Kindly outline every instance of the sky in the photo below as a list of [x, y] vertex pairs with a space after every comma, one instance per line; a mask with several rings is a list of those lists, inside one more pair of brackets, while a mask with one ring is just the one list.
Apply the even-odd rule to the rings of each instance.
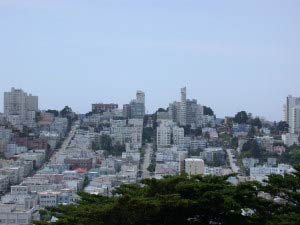
[[[96, 102], [125, 104], [135, 97], [136, 90], [143, 90], [146, 95], [146, 106], [148, 114], [160, 107], [166, 108], [170, 102], [180, 99], [180, 88], [186, 86], [188, 99], [197, 99], [200, 104], [210, 106], [215, 112], [217, 117], [232, 116], [237, 112], [243, 110], [270, 120], [281, 120], [283, 112], [282, 106], [287, 95], [300, 96], [300, 1], [296, 0], [213, 0], [209, 1], [199, 0], [87, 0], [0, 0], [0, 95], [12, 87], [21, 88], [27, 92], [39, 96], [40, 109], [61, 109], [67, 104], [76, 112], [84, 113], [91, 110], [91, 104]], [[3, 97], [0, 97], [0, 111], [3, 111]]]

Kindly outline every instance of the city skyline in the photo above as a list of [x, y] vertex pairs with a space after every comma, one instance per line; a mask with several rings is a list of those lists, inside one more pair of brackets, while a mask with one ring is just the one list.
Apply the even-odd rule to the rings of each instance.
[[233, 224], [258, 225], [300, 224], [300, 62], [300, 1], [292, 0], [211, 1], [179, 0], [109, 0], [93, 1], [59, 0], [0, 0], [0, 221], [1, 225], [72, 225], [76, 224], [111, 225], [157, 224], [172, 225], [205, 224], [229, 225]]
[[[79, 111], [72, 107], [72, 105], [68, 104], [62, 104], [61, 107], [57, 108], [53, 107], [47, 107], [46, 104], [39, 100], [39, 104], [40, 104], [39, 110], [43, 110], [54, 109], [59, 110], [63, 108], [64, 106], [68, 106], [70, 107], [76, 112], [83, 114], [92, 111], [92, 105], [95, 104], [99, 103], [110, 104], [117, 104], [119, 109], [122, 109], [122, 107], [130, 102], [132, 102], [133, 101], [129, 99], [127, 102], [122, 103], [114, 101], [115, 100], [108, 101], [102, 100], [104, 101], [97, 101], [89, 103], [88, 104], [87, 102], [88, 106], [86, 111]], [[257, 116], [263, 118], [264, 118], [270, 121], [273, 121], [273, 120], [269, 118], [264, 116], [262, 110], [261, 114], [256, 114], [252, 111], [250, 111], [244, 108], [245, 109], [241, 109], [238, 111], [232, 113], [234, 114], [224, 114], [224, 116], [220, 116], [213, 106], [209, 104], [204, 104], [198, 101], [199, 104], [205, 106], [211, 107], [218, 119], [219, 118], [223, 118], [227, 116], [234, 116], [237, 112], [241, 111], [245, 111], [252, 114], [253, 116]], [[145, 94], [144, 100], [146, 109], [146, 114], [151, 114], [153, 113], [160, 108], [162, 108], [167, 109], [172, 102], [177, 101], [181, 101], [182, 96], [180, 96], [176, 99], [171, 100], [169, 103], [164, 106], [157, 106], [159, 107], [153, 109], [150, 113], [147, 107], [147, 98], [149, 97], [146, 92]], [[285, 109], [286, 101], [285, 101], [288, 96], [294, 96], [292, 95], [287, 95], [283, 100], [281, 106], [280, 110], [281, 110], [280, 118], [276, 120], [274, 118], [274, 121], [280, 121], [284, 120], [285, 116], [286, 116], [284, 111]], [[196, 98], [188, 95], [189, 91], [187, 87], [182, 87], [182, 88], [178, 90], [178, 93], [182, 94], [182, 92], [183, 88], [185, 88], [185, 94], [186, 94], [185, 98], [187, 99], [194, 100], [192, 99], [200, 100]], [[2, 97], [0, 101], [1, 105], [0, 108], [0, 112], [4, 112], [3, 102], [4, 98]], [[4, 91], [3, 94], [7, 91], [9, 91], [13, 89], [19, 89], [23, 91], [24, 91], [24, 88], [20, 88], [12, 87], [11, 88]], [[136, 90], [136, 93], [138, 93], [143, 90]], [[34, 94], [32, 95], [36, 95], [40, 98], [39, 94]], [[30, 96], [33, 92], [29, 92]], [[133, 98], [132, 96], [131, 99]]]
[[[145, 90], [147, 111], [151, 113], [160, 107], [167, 107], [170, 102], [180, 99], [179, 89], [187, 85], [187, 95], [189, 99], [196, 98], [199, 103], [213, 108], [219, 118], [244, 110], [271, 120], [282, 120], [282, 106], [287, 95], [299, 96], [300, 68], [298, 63], [300, 48], [299, 41], [300, 33], [298, 28], [300, 3], [295, 1], [259, 1], [243, 2], [237, 1], [209, 2], [153, 1], [99, 1], [95, 2], [53, 1], [38, 1], [34, 0], [22, 1], [0, 1], [0, 27], [2, 35], [0, 37], [0, 73], [1, 78], [0, 89], [2, 93], [13, 87], [20, 88], [40, 96], [41, 108], [61, 108], [69, 104], [75, 111], [83, 113], [90, 110], [90, 104], [97, 102], [116, 102], [121, 105], [128, 102], [138, 89]], [[0, 103], [3, 112], [3, 98]]]

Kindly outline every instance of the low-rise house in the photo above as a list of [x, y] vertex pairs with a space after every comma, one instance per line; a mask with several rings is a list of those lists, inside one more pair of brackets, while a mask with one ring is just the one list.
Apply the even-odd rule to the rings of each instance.
[[250, 167], [250, 176], [252, 180], [256, 180], [257, 181], [262, 182], [267, 179], [268, 179], [268, 175], [273, 174], [275, 174], [284, 175], [284, 174], [293, 172], [294, 170], [290, 165], [284, 164], [280, 164], [276, 167], [266, 166], [267, 165], [262, 166]]

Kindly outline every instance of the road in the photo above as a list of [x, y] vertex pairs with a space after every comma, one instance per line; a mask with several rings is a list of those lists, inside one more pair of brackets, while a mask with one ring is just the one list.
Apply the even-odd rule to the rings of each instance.
[[229, 158], [230, 167], [231, 167], [233, 173], [238, 173], [240, 169], [236, 164], [236, 159], [235, 159], [233, 154], [232, 151], [234, 150], [230, 149], [227, 149], [226, 151]]
[[143, 178], [151, 178], [150, 172], [146, 169], [149, 167], [151, 158], [151, 155], [153, 151], [152, 145], [151, 144], [147, 144], [146, 147], [145, 151], [143, 164], [142, 167], [143, 174]]
[[64, 141], [60, 149], [54, 153], [50, 159], [51, 163], [56, 163], [57, 161], [56, 155], [58, 152], [62, 152], [66, 150], [66, 149], [69, 145], [71, 141], [71, 140], [74, 136], [76, 131], [76, 125], [73, 125], [70, 132], [69, 132], [67, 137]]

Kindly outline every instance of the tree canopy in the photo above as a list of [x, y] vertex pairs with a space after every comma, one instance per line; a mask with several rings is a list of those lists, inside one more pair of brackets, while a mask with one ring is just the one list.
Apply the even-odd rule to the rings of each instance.
[[250, 157], [259, 158], [261, 154], [261, 150], [262, 151], [260, 147], [255, 139], [251, 139], [249, 140], [243, 145], [242, 149], [242, 153], [247, 156]]
[[262, 123], [261, 120], [257, 117], [251, 120], [251, 125], [258, 128], [259, 129], [263, 128], [262, 127]]
[[63, 117], [67, 117], [69, 113], [72, 113], [72, 109], [68, 106], [66, 106], [60, 111], [60, 115]]
[[288, 123], [284, 121], [280, 121], [277, 125], [276, 127], [278, 132], [282, 133], [283, 132], [288, 132], [289, 127]]
[[[265, 186], [255, 182], [247, 182], [233, 185], [227, 181], [229, 176], [218, 177], [212, 176], [194, 176], [190, 178], [185, 175], [169, 177], [160, 180], [152, 179], [147, 179], [143, 181], [143, 185], [133, 184], [127, 185], [123, 185], [115, 190], [115, 197], [106, 197], [91, 195], [85, 193], [81, 193], [81, 200], [78, 205], [72, 205], [66, 206], [62, 205], [52, 208], [47, 208], [48, 213], [58, 218], [57, 222], [51, 223], [54, 225], [68, 225], [74, 224], [83, 225], [87, 224], [100, 225], [140, 225], [144, 224], [151, 225], [185, 225], [189, 224], [205, 225], [209, 224], [230, 225], [240, 224], [247, 225], [294, 225], [299, 224], [300, 218], [300, 209], [299, 205], [300, 201], [300, 178], [299, 167], [296, 167], [297, 171], [293, 174], [283, 176], [279, 175], [271, 175]], [[270, 198], [258, 197], [267, 192]], [[45, 221], [35, 222], [38, 225], [47, 224]], [[282, 201], [273, 201], [278, 197]]]
[[234, 122], [239, 124], [243, 124], [247, 123], [249, 118], [246, 112], [244, 111], [240, 111], [242, 112], [239, 112], [235, 115], [234, 120]]
[[210, 107], [204, 106], [203, 109], [203, 114], [205, 115], [214, 116], [214, 112]]
[[57, 110], [49, 109], [45, 112], [53, 114], [56, 118], [57, 117], [59, 116], [59, 111]]

